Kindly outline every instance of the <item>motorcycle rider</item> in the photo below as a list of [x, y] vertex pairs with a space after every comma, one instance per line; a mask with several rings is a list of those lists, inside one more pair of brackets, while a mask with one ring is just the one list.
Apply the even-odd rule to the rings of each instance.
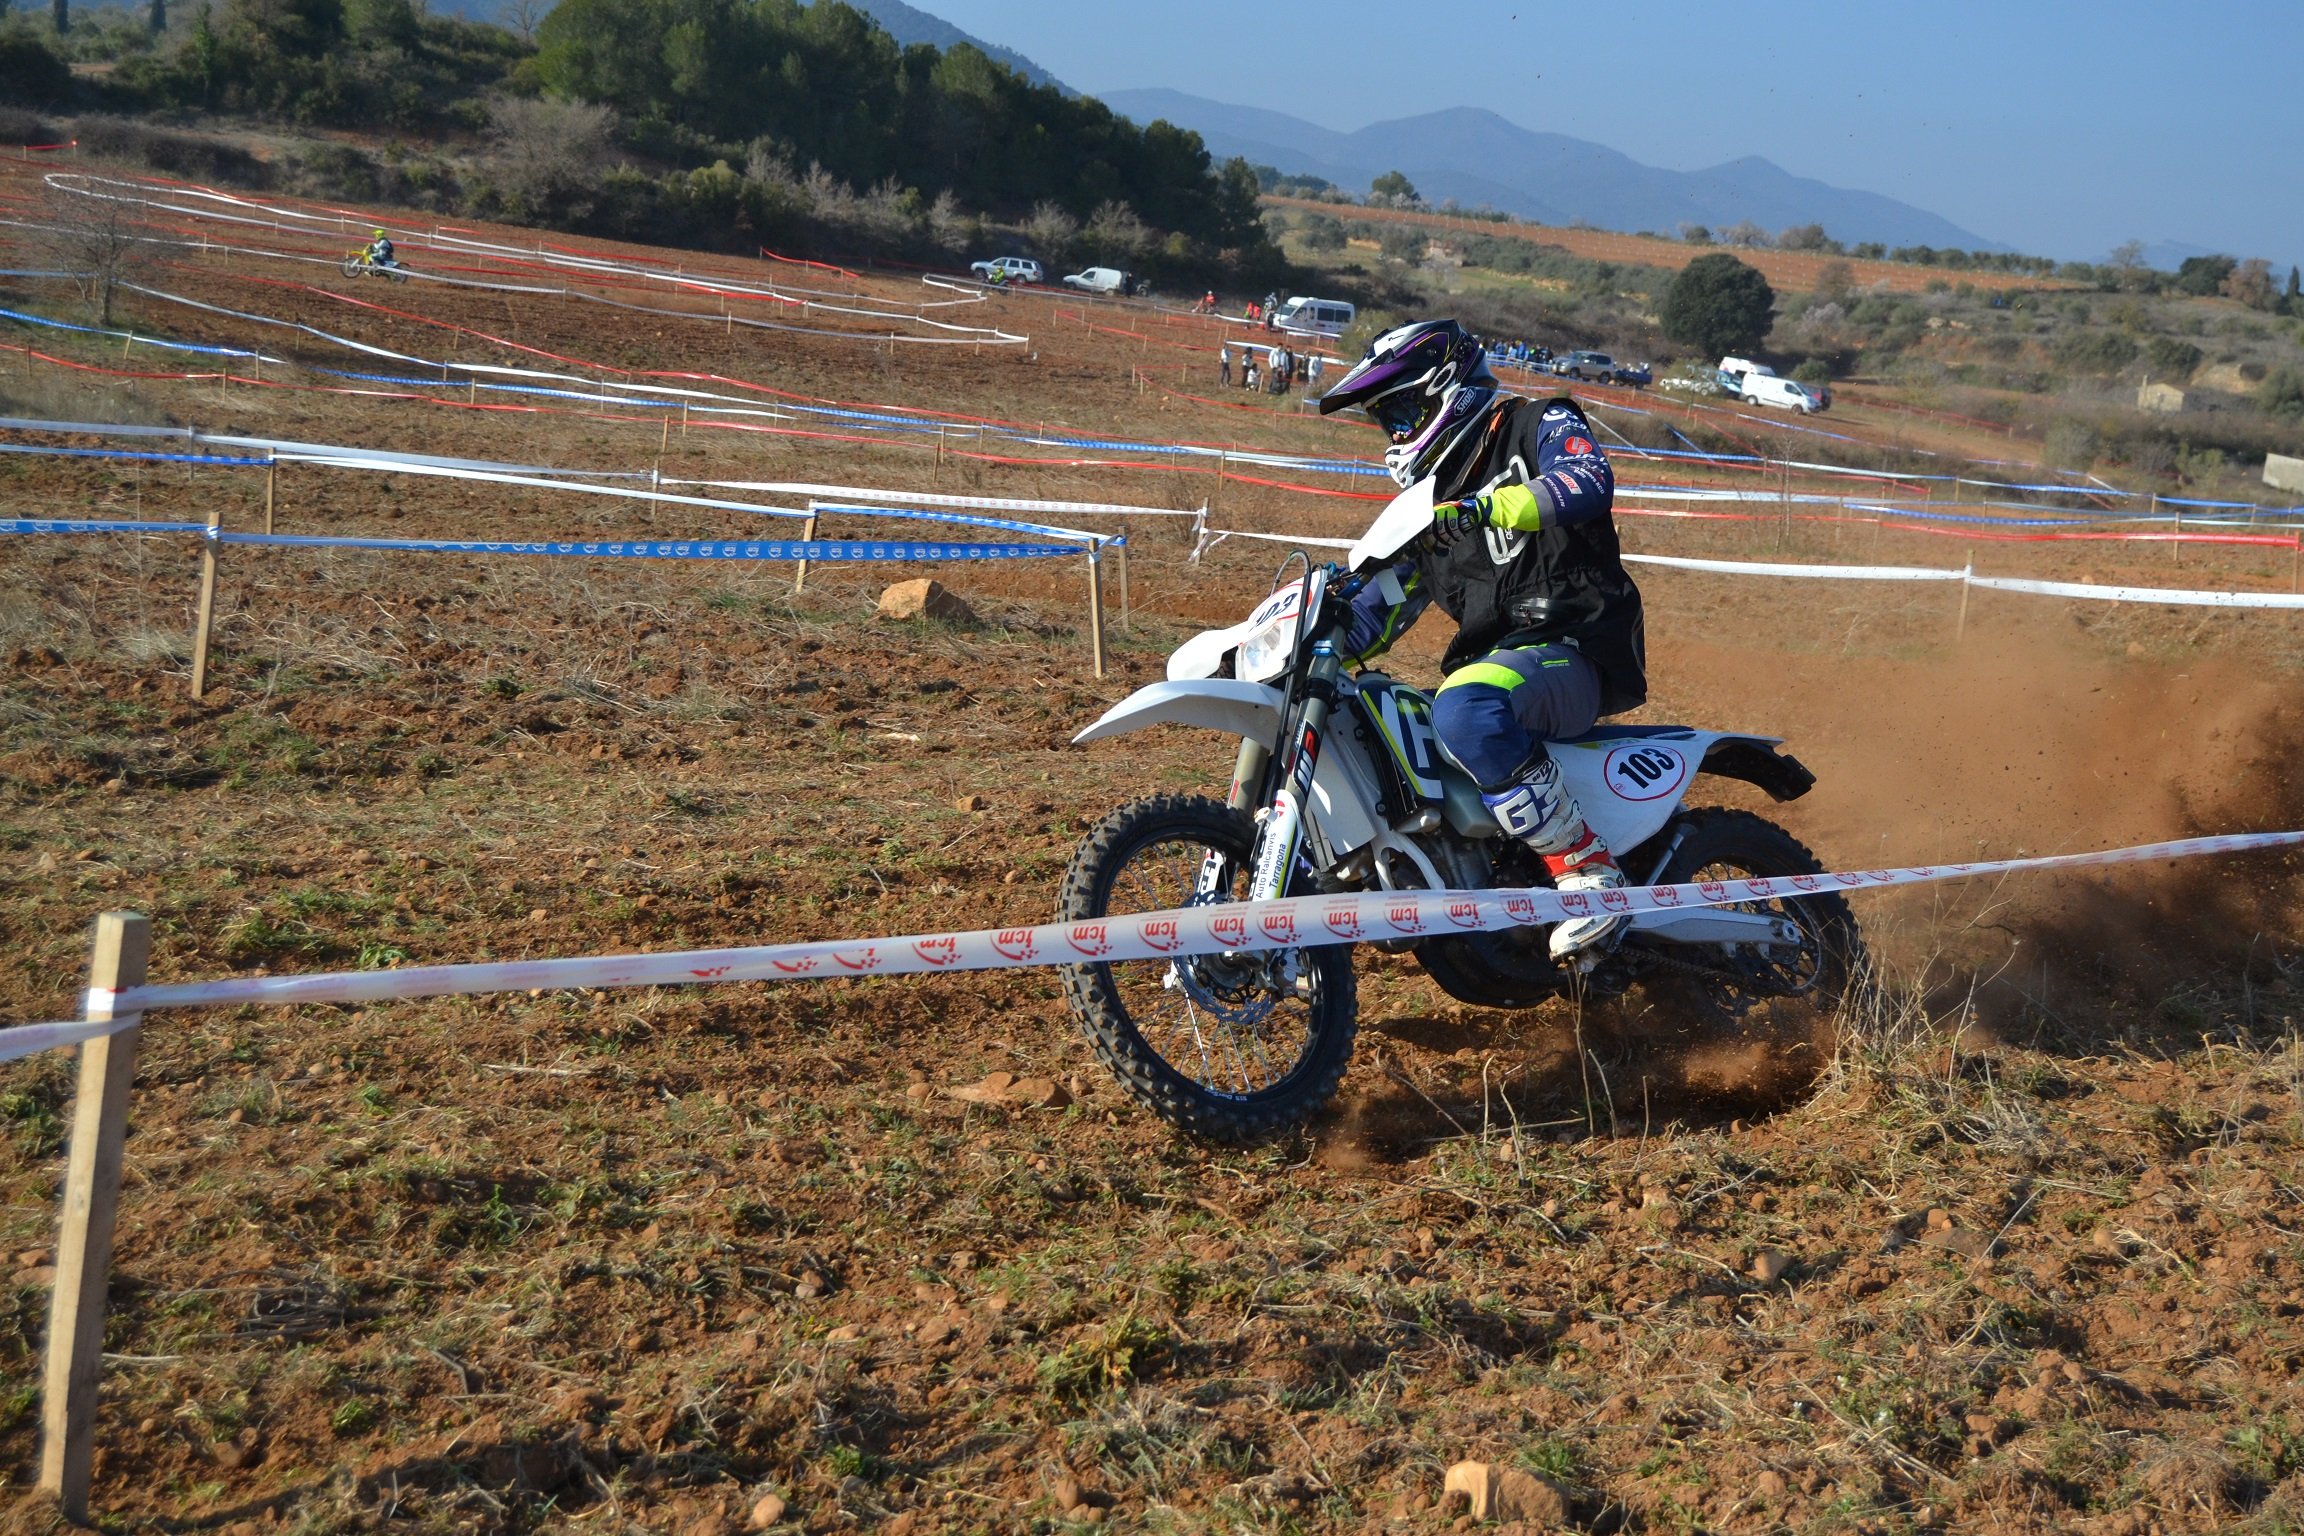
[[372, 239], [364, 254], [364, 259], [372, 266], [379, 269], [389, 268], [395, 265], [394, 245], [382, 227], [372, 228]]
[[[1433, 726], [1445, 749], [1471, 774], [1501, 826], [1540, 856], [1556, 888], [1566, 893], [1618, 889], [1625, 883], [1611, 851], [1588, 824], [1543, 742], [1582, 735], [1599, 717], [1636, 708], [1646, 696], [1642, 598], [1621, 562], [1612, 516], [1613, 473], [1581, 409], [1566, 396], [1540, 401], [1501, 394], [1479, 341], [1448, 318], [1409, 323], [1384, 334], [1317, 406], [1323, 415], [1359, 406], [1389, 434], [1386, 469], [1403, 489], [1428, 478], [1436, 485], [1434, 533], [1392, 569], [1405, 600], [1394, 604], [1372, 582], [1355, 600], [1348, 664], [1359, 665], [1384, 652], [1434, 602], [1460, 626], [1444, 657], [1446, 676], [1434, 703]], [[1555, 924], [1548, 945], [1556, 960], [1603, 945], [1620, 933], [1628, 918], [1606, 912]]]

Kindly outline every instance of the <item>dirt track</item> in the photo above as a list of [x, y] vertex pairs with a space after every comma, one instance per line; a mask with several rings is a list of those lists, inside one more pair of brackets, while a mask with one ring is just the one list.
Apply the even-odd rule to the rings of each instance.
[[[1389, 956], [1362, 965], [1363, 1045], [1337, 1111], [1303, 1140], [1248, 1154], [1179, 1144], [1100, 1076], [1043, 974], [160, 1018], [146, 1031], [114, 1294], [97, 1503], [134, 1529], [721, 1531], [772, 1489], [811, 1532], [1055, 1529], [1067, 1474], [1116, 1528], [1438, 1532], [1440, 1469], [1465, 1455], [1517, 1462], [1557, 1482], [1578, 1529], [2285, 1531], [2304, 1518], [2299, 871], [2265, 860], [1884, 901], [1860, 912], [1892, 974], [1837, 1056], [1796, 1074], [1653, 1017], [1467, 1011]], [[920, 632], [869, 621], [875, 580], [830, 566], [796, 599], [767, 571], [245, 550], [227, 561], [216, 693], [182, 699], [193, 553], [178, 542], [19, 541], [0, 564], [1, 1008], [23, 1020], [68, 1008], [90, 915], [129, 906], [154, 916], [156, 977], [657, 948], [1040, 920], [1084, 821], [1152, 790], [1221, 792], [1230, 753], [1188, 732], [1077, 750], [1066, 739], [1201, 622], [1235, 617], [1281, 552], [1229, 543], [1193, 567], [1178, 532], [1132, 530], [1140, 623], [1104, 684], [1087, 680], [1075, 565], [945, 570], [989, 622]], [[1777, 731], [1822, 779], [1780, 819], [1836, 867], [2302, 824], [2295, 619], [2021, 600], [1936, 590], [1807, 589], [1660, 571], [1645, 578], [1657, 696], [1642, 716]], [[558, 352], [1094, 431], [1302, 448], [1359, 442], [1349, 431], [1140, 392], [1130, 368], [1208, 369], [1015, 294], [1037, 356], [903, 351], [412, 285], [395, 305]], [[935, 460], [933, 448], [698, 430], [298, 391], [76, 377], [6, 353], [9, 406], [566, 465], [668, 469], [1198, 505], [1210, 476]], [[526, 492], [310, 473], [289, 479], [283, 526], [410, 535], [735, 534], [681, 513], [575, 511]], [[0, 1377], [34, 1381], [67, 1062], [1, 1068]], [[0, 507], [251, 517], [256, 481], [9, 460]], [[2110, 582], [2286, 586], [2285, 553], [2020, 545], [1987, 548], [1984, 568]], [[1863, 530], [1624, 521], [1628, 544], [1662, 552], [1956, 562], [1957, 543]], [[432, 353], [444, 333], [297, 289], [254, 289], [213, 258], [156, 285]], [[1365, 508], [1227, 480], [1218, 524], [1344, 534]], [[987, 1109], [946, 1093], [998, 1069], [1063, 1084], [1068, 1108]], [[28, 1480], [38, 1406], [0, 1396], [0, 1455]], [[225, 321], [139, 307], [137, 323], [187, 339], [242, 340]]]

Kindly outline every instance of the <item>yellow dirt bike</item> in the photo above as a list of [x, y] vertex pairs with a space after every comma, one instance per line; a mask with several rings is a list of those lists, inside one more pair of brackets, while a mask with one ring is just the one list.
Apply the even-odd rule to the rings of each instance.
[[396, 262], [378, 263], [371, 259], [365, 247], [348, 255], [341, 264], [341, 271], [346, 277], [355, 278], [364, 276], [381, 278], [393, 282], [405, 283], [409, 274]]

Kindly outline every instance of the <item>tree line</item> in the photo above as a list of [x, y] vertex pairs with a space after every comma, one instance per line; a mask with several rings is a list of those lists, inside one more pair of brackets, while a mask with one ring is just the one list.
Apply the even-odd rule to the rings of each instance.
[[[519, 30], [427, 13], [420, 0], [205, 0], [187, 9], [180, 0], [172, 21], [158, 8], [84, 10], [59, 32], [21, 18], [0, 25], [0, 99], [37, 107], [93, 107], [127, 112], [222, 113], [415, 137], [483, 133], [502, 141], [509, 125], [557, 122], [551, 113], [505, 111], [506, 102], [537, 101], [591, 111], [631, 166], [598, 165], [595, 188], [501, 199], [504, 212], [579, 227], [604, 217], [640, 238], [661, 212], [668, 237], [698, 238], [699, 209], [736, 221], [719, 239], [860, 235], [800, 215], [837, 202], [828, 186], [891, 210], [920, 239], [981, 226], [952, 216], [955, 206], [1037, 230], [1053, 248], [1034, 253], [1061, 262], [1077, 252], [1171, 273], [1268, 273], [1279, 259], [1258, 217], [1256, 176], [1243, 162], [1215, 163], [1197, 134], [1162, 121], [1140, 128], [1098, 102], [1034, 84], [969, 45], [903, 47], [865, 14], [838, 0], [564, 0], [538, 23], [536, 0], [514, 7]], [[113, 65], [98, 79], [72, 79], [66, 63], [97, 57]]]

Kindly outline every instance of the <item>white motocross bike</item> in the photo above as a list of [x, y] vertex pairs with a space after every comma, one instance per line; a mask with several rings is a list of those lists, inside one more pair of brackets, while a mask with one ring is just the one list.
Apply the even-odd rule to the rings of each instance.
[[[1539, 858], [1499, 828], [1469, 775], [1445, 752], [1432, 727], [1430, 697], [1372, 670], [1349, 675], [1339, 660], [1352, 599], [1432, 527], [1433, 489], [1428, 481], [1394, 499], [1340, 565], [1313, 565], [1260, 603], [1244, 623], [1193, 637], [1170, 657], [1167, 680], [1138, 690], [1074, 739], [1086, 744], [1170, 723], [1203, 726], [1240, 739], [1229, 800], [1161, 794], [1120, 807], [1092, 829], [1074, 855], [1061, 888], [1059, 918], [1072, 923], [1146, 911], [1344, 891], [1528, 888], [1550, 884]], [[1181, 1129], [1228, 1143], [1269, 1138], [1308, 1120], [1336, 1093], [1358, 1028], [1350, 943], [1306, 948], [1062, 966], [1067, 995], [1100, 1057], [1131, 1094]], [[1447, 994], [1480, 1007], [1526, 1008], [1558, 994], [1605, 1000], [1640, 985], [1699, 1027], [1780, 1029], [1830, 1017], [1862, 956], [1855, 920], [1841, 896], [1824, 892], [1777, 901], [1638, 913], [1607, 952], [1553, 962], [1544, 926], [1397, 941]], [[1780, 802], [1805, 794], [1815, 777], [1768, 736], [1620, 724], [1547, 745], [1584, 813], [1636, 885], [1817, 874], [1823, 867], [1788, 833], [1750, 812], [1683, 804], [1694, 777], [1704, 773], [1751, 782]]]

